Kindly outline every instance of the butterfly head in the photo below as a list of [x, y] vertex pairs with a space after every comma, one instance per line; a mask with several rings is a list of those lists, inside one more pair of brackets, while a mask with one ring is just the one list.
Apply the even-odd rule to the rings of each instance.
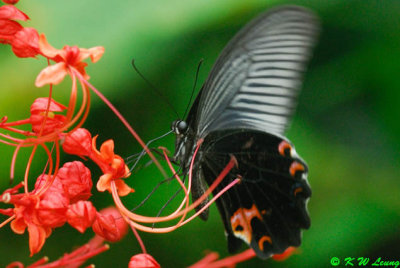
[[180, 135], [182, 135], [186, 133], [188, 130], [188, 125], [185, 121], [181, 120], [176, 120], [172, 123], [171, 128], [171, 129], [175, 134]]

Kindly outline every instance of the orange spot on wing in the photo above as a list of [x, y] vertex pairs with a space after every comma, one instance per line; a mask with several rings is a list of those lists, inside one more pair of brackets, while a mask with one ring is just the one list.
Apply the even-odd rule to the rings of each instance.
[[291, 145], [287, 142], [286, 141], [282, 141], [279, 145], [278, 148], [278, 152], [279, 150], [280, 155], [285, 156], [286, 156], [288, 155], [284, 152], [287, 150], [289, 150], [289, 156], [292, 149]]
[[265, 209], [260, 212], [264, 215], [268, 214], [267, 213], [267, 211]]
[[296, 172], [300, 171], [304, 171], [305, 169], [304, 165], [303, 165], [300, 163], [296, 161], [294, 161], [291, 165], [289, 170], [292, 177], [294, 177], [296, 173]]
[[266, 240], [269, 244], [273, 244], [272, 243], [271, 237], [267, 236], [262, 236], [264, 237], [261, 237], [258, 243], [259, 247], [262, 250], [260, 251], [264, 251], [264, 243]]
[[301, 187], [299, 187], [295, 189], [294, 192], [294, 196], [295, 196], [299, 193], [303, 191], [303, 188]]
[[265, 216], [270, 216], [272, 212], [272, 209], [270, 208], [267, 210], [265, 210], [265, 209], [261, 211], [261, 214]]
[[261, 214], [255, 205], [254, 203], [253, 206], [249, 209], [243, 208], [239, 208], [234, 214], [231, 218], [231, 224], [233, 232], [236, 236], [242, 239], [247, 243], [250, 244], [252, 237], [252, 233], [251, 220], [256, 217], [262, 220]]

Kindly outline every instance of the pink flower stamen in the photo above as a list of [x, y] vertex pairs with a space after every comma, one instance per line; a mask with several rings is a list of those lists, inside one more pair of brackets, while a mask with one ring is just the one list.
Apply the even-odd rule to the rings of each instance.
[[256, 256], [255, 251], [254, 253], [253, 249], [248, 249], [236, 255], [225, 258], [220, 260], [215, 260], [218, 258], [218, 254], [213, 252], [209, 254], [204, 258], [190, 267], [191, 268], [213, 268], [232, 267], [241, 262], [243, 262], [252, 258]]

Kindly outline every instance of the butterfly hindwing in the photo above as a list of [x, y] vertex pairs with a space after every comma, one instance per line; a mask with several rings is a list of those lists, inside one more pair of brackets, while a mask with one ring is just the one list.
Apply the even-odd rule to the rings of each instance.
[[217, 131], [209, 134], [202, 145], [201, 168], [207, 183], [211, 184], [230, 160], [231, 156], [235, 157], [238, 164], [227, 176], [214, 192], [219, 191], [237, 177], [242, 181], [220, 197], [217, 201], [217, 205], [223, 220], [228, 237], [229, 249], [233, 251], [240, 246], [236, 238], [240, 238], [252, 247], [260, 258], [266, 258], [273, 254], [282, 253], [288, 246], [299, 246], [301, 238], [301, 229], [309, 229], [310, 221], [305, 204], [312, 193], [306, 179], [307, 171], [307, 165], [297, 156], [293, 147], [287, 140], [274, 135], [257, 131]]

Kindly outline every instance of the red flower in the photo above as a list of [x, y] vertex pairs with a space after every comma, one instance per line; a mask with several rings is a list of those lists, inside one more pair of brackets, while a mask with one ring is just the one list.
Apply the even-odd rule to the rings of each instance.
[[36, 80], [35, 85], [38, 87], [48, 84], [59, 84], [64, 78], [67, 74], [71, 74], [71, 70], [73, 69], [77, 71], [88, 81], [89, 77], [86, 73], [85, 68], [88, 64], [82, 61], [90, 56], [92, 62], [97, 62], [102, 56], [104, 52], [104, 47], [94, 47], [89, 49], [79, 48], [76, 46], [71, 47], [69, 46], [64, 46], [64, 48], [60, 50], [54, 48], [48, 43], [46, 38], [44, 34], [41, 34], [39, 38], [39, 45], [41, 54], [47, 58], [56, 62], [56, 64], [47, 67], [40, 72]]
[[11, 42], [13, 53], [18, 57], [24, 58], [25, 57], [34, 57], [40, 53], [38, 39], [39, 41], [39, 35], [36, 29], [27, 27], [20, 30], [14, 35], [14, 37]]
[[92, 226], [93, 223], [96, 217], [96, 210], [92, 203], [88, 201], [80, 201], [76, 203], [69, 206], [67, 213], [67, 220], [69, 224], [80, 232], [83, 233], [88, 227]]
[[49, 99], [47, 98], [37, 98], [31, 106], [30, 112], [31, 112], [30, 120], [32, 125], [32, 131], [38, 134], [42, 131], [42, 134], [46, 134], [51, 133], [60, 128], [64, 125], [66, 119], [65, 115], [55, 114], [55, 112], [61, 112], [67, 108], [65, 106], [51, 99], [49, 108], [47, 114], [45, 125], [42, 124], [45, 119], [46, 111], [48, 107], [48, 103]]
[[13, 5], [19, 2], [19, 0], [1, 0], [5, 3], [8, 4], [12, 4]]
[[15, 205], [14, 212], [15, 218], [11, 223], [11, 227], [14, 232], [20, 234], [24, 233], [26, 228], [28, 228], [29, 236], [29, 246], [31, 254], [32, 255], [40, 251], [47, 237], [51, 234], [52, 228], [61, 226], [65, 223], [67, 219], [65, 215], [69, 204], [69, 201], [65, 194], [62, 184], [56, 179], [55, 179], [50, 187], [40, 196], [35, 193], [41, 191], [41, 188], [45, 186], [50, 178], [48, 175], [41, 175], [38, 179], [35, 185], [35, 189], [34, 193], [24, 194], [12, 196], [9, 202]]
[[83, 163], [79, 161], [65, 163], [62, 168], [60, 168], [57, 174], [57, 177], [63, 185], [66, 193], [72, 204], [80, 200], [87, 200], [91, 195], [92, 182], [90, 170], [86, 167], [85, 167]]
[[17, 8], [13, 6], [5, 5], [7, 6], [1, 6], [0, 9], [0, 19], [4, 19], [19, 20], [25, 21], [29, 19], [29, 17], [24, 13]]
[[14, 232], [18, 234], [23, 234], [28, 224], [33, 224], [38, 222], [36, 212], [34, 207], [37, 207], [40, 200], [37, 196], [28, 194], [21, 197], [18, 201], [19, 204], [15, 204], [14, 212], [15, 218], [11, 223], [11, 227]]
[[159, 268], [161, 267], [157, 262], [151, 255], [144, 253], [140, 254], [138, 254], [131, 257], [128, 267], [131, 268]]
[[37, 218], [37, 214], [35, 208], [38, 204], [39, 200], [37, 196], [31, 195], [26, 195], [20, 199], [20, 203], [25, 203], [25, 205], [15, 205], [14, 212], [16, 217], [11, 223], [11, 228], [15, 233], [19, 234], [23, 234], [28, 227], [29, 239], [29, 245], [31, 256], [36, 253], [40, 251], [44, 244], [46, 239], [51, 233], [51, 228], [46, 226], [42, 226]]
[[92, 148], [92, 139], [91, 135], [89, 131], [83, 128], [79, 128], [74, 131], [69, 133], [66, 135], [62, 145], [64, 151], [69, 154], [72, 154], [80, 156], [88, 156], [91, 154]]
[[15, 7], [11, 5], [7, 5], [5, 6], [1, 6], [0, 9], [0, 43], [11, 43], [12, 40], [14, 36], [18, 31], [22, 30], [23, 27], [17, 22], [14, 20], [20, 20], [25, 21], [29, 19], [29, 17], [24, 13]]
[[[54, 261], [49, 263], [48, 257], [44, 257], [31, 264], [26, 266], [31, 268], [36, 267], [36, 268], [43, 267], [62, 267], [67, 268], [80, 267], [89, 259], [109, 249], [109, 245], [104, 243], [104, 239], [96, 235], [96, 236], [87, 243], [75, 249], [69, 253], [64, 253], [62, 257]], [[7, 265], [6, 268], [24, 268], [23, 263], [15, 261]], [[94, 265], [90, 265], [87, 267], [91, 267]]]
[[[62, 226], [67, 220], [66, 216], [66, 212], [69, 204], [69, 200], [65, 191], [63, 185], [60, 180], [56, 177], [49, 188], [40, 196], [40, 200], [39, 205], [36, 209], [38, 220], [41, 225], [47, 226], [53, 228]], [[44, 185], [49, 178], [49, 175], [41, 175], [38, 179], [35, 185], [35, 190], [37, 190]]]
[[95, 221], [92, 226], [94, 232], [105, 239], [112, 242], [116, 242], [120, 240], [127, 232], [128, 228], [127, 224], [120, 214], [117, 209], [113, 208], [107, 208], [97, 213], [97, 217]]
[[111, 181], [114, 180], [118, 190], [118, 194], [121, 196], [125, 196], [134, 191], [134, 190], [127, 185], [121, 178], [125, 178], [130, 175], [129, 169], [125, 164], [124, 160], [118, 155], [114, 154], [114, 144], [113, 140], [108, 140], [102, 144], [99, 152], [96, 148], [96, 142], [97, 136], [93, 138], [92, 145], [92, 153], [90, 157], [101, 169], [104, 174], [100, 178], [97, 184], [97, 189], [102, 192], [106, 190], [111, 191]]

